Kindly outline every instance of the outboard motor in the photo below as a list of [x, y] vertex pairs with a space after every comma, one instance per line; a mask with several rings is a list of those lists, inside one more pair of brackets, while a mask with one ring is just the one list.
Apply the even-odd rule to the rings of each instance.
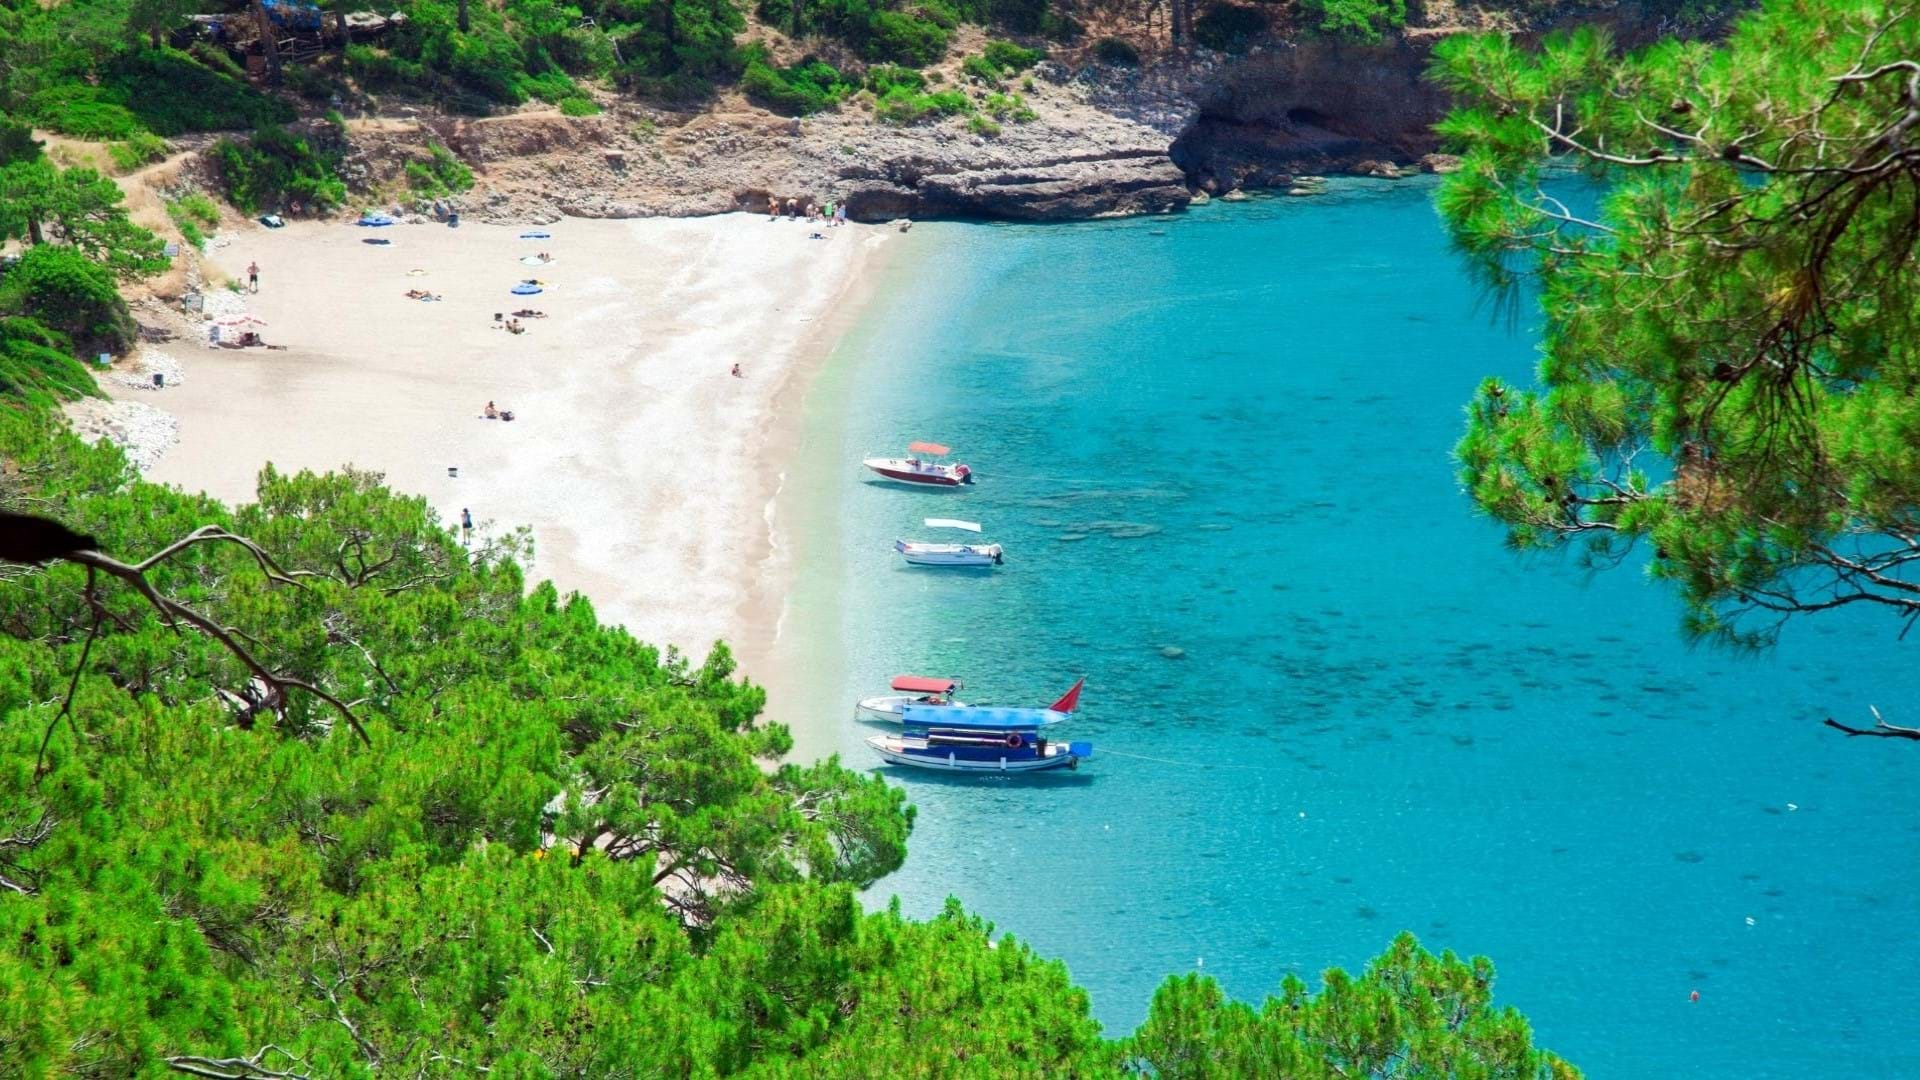
[[959, 465], [956, 470], [960, 476], [963, 484], [972, 484], [974, 481], [970, 468], [965, 465]]

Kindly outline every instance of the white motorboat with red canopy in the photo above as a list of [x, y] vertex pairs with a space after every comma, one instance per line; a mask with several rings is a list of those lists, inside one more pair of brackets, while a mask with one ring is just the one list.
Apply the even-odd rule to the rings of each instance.
[[897, 723], [901, 721], [904, 708], [909, 705], [934, 707], [947, 706], [967, 707], [965, 703], [958, 700], [952, 695], [962, 687], [962, 683], [956, 679], [909, 675], [899, 675], [892, 680], [891, 687], [897, 693], [862, 699], [857, 706], [857, 715], [863, 718]]
[[973, 482], [970, 468], [964, 464], [949, 464], [926, 459], [945, 457], [953, 451], [948, 447], [937, 443], [917, 441], [909, 445], [909, 458], [869, 458], [863, 460], [863, 465], [888, 480], [921, 486], [956, 487]]

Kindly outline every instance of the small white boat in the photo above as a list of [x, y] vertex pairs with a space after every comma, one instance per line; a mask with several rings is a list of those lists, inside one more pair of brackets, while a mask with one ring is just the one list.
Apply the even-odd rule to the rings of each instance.
[[861, 718], [897, 723], [902, 722], [905, 706], [947, 706], [966, 707], [966, 703], [957, 700], [952, 695], [963, 686], [959, 680], [911, 675], [900, 675], [891, 680], [891, 688], [898, 693], [865, 698], [858, 702], [857, 715]]
[[909, 564], [927, 566], [990, 567], [1003, 563], [1003, 550], [1000, 544], [942, 544], [897, 540], [894, 546]]
[[920, 455], [936, 458], [948, 455], [951, 451], [949, 447], [929, 442], [914, 442], [909, 445], [909, 458], [868, 458], [863, 460], [863, 465], [888, 480], [920, 486], [956, 487], [973, 482], [970, 468], [964, 464], [946, 464], [924, 459]]

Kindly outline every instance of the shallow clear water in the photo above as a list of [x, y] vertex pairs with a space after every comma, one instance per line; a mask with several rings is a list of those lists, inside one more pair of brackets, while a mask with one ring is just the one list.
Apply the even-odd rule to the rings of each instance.
[[[1112, 1032], [1131, 1030], [1163, 975], [1200, 966], [1238, 996], [1257, 1000], [1288, 973], [1360, 965], [1406, 928], [1430, 945], [1494, 958], [1501, 999], [1526, 1011], [1543, 1042], [1600, 1076], [1793, 1077], [1918, 1075], [1920, 843], [1912, 786], [1920, 756], [1908, 743], [1844, 739], [1817, 724], [1823, 714], [1862, 720], [1868, 703], [1920, 721], [1919, 678], [1892, 622], [1837, 616], [1794, 626], [1776, 652], [1755, 658], [1684, 646], [1674, 599], [1631, 567], [1589, 579], [1567, 559], [1515, 559], [1457, 489], [1449, 457], [1472, 386], [1489, 372], [1528, 378], [1535, 336], [1491, 323], [1446, 247], [1422, 186], [1345, 187], [1331, 198], [1206, 207], [1178, 218], [1056, 227], [921, 225], [898, 276], [813, 392], [807, 459], [826, 512], [798, 538], [810, 547], [786, 635], [813, 650], [818, 715], [849, 718], [813, 740], [870, 763], [850, 702], [900, 672], [961, 675], [976, 701], [1044, 705], [1084, 673], [1089, 687], [1069, 737], [1094, 741], [1097, 757], [1078, 773], [1007, 782], [889, 771], [920, 808], [908, 866], [876, 888], [929, 915], [949, 893], [1067, 964]], [[1009, 555], [991, 574], [905, 569], [888, 547], [930, 515], [979, 519]], [[981, 481], [955, 494], [868, 485], [853, 462], [919, 437], [951, 442]]]

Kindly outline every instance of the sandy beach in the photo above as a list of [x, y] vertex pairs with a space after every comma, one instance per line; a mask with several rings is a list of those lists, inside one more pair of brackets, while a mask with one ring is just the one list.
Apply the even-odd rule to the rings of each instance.
[[[781, 605], [789, 560], [774, 541], [773, 505], [798, 428], [797, 397], [863, 298], [862, 280], [890, 235], [882, 229], [730, 215], [701, 219], [562, 220], [542, 239], [520, 239], [520, 228], [492, 226], [294, 224], [277, 231], [249, 225], [210, 257], [222, 271], [243, 281], [249, 262], [260, 265], [260, 292], [246, 299], [266, 342], [288, 348], [232, 350], [178, 342], [167, 347], [185, 368], [183, 384], [155, 393], [107, 383], [114, 396], [158, 407], [178, 418], [178, 441], [147, 470], [148, 477], [236, 502], [249, 501], [262, 463], [285, 470], [376, 469], [398, 490], [425, 496], [449, 524], [469, 509], [482, 534], [530, 526], [536, 545], [530, 576], [586, 593], [601, 614], [650, 642], [676, 645], [697, 659], [722, 638], [744, 657], [766, 656]], [[517, 335], [500, 328], [494, 316], [524, 308], [546, 312]], [[481, 418], [488, 401], [516, 414], [512, 423]], [[523, 278], [542, 282], [540, 296], [509, 292]], [[410, 288], [439, 295], [437, 303], [406, 298]], [[542, 251], [554, 256], [547, 266], [522, 263]]]

